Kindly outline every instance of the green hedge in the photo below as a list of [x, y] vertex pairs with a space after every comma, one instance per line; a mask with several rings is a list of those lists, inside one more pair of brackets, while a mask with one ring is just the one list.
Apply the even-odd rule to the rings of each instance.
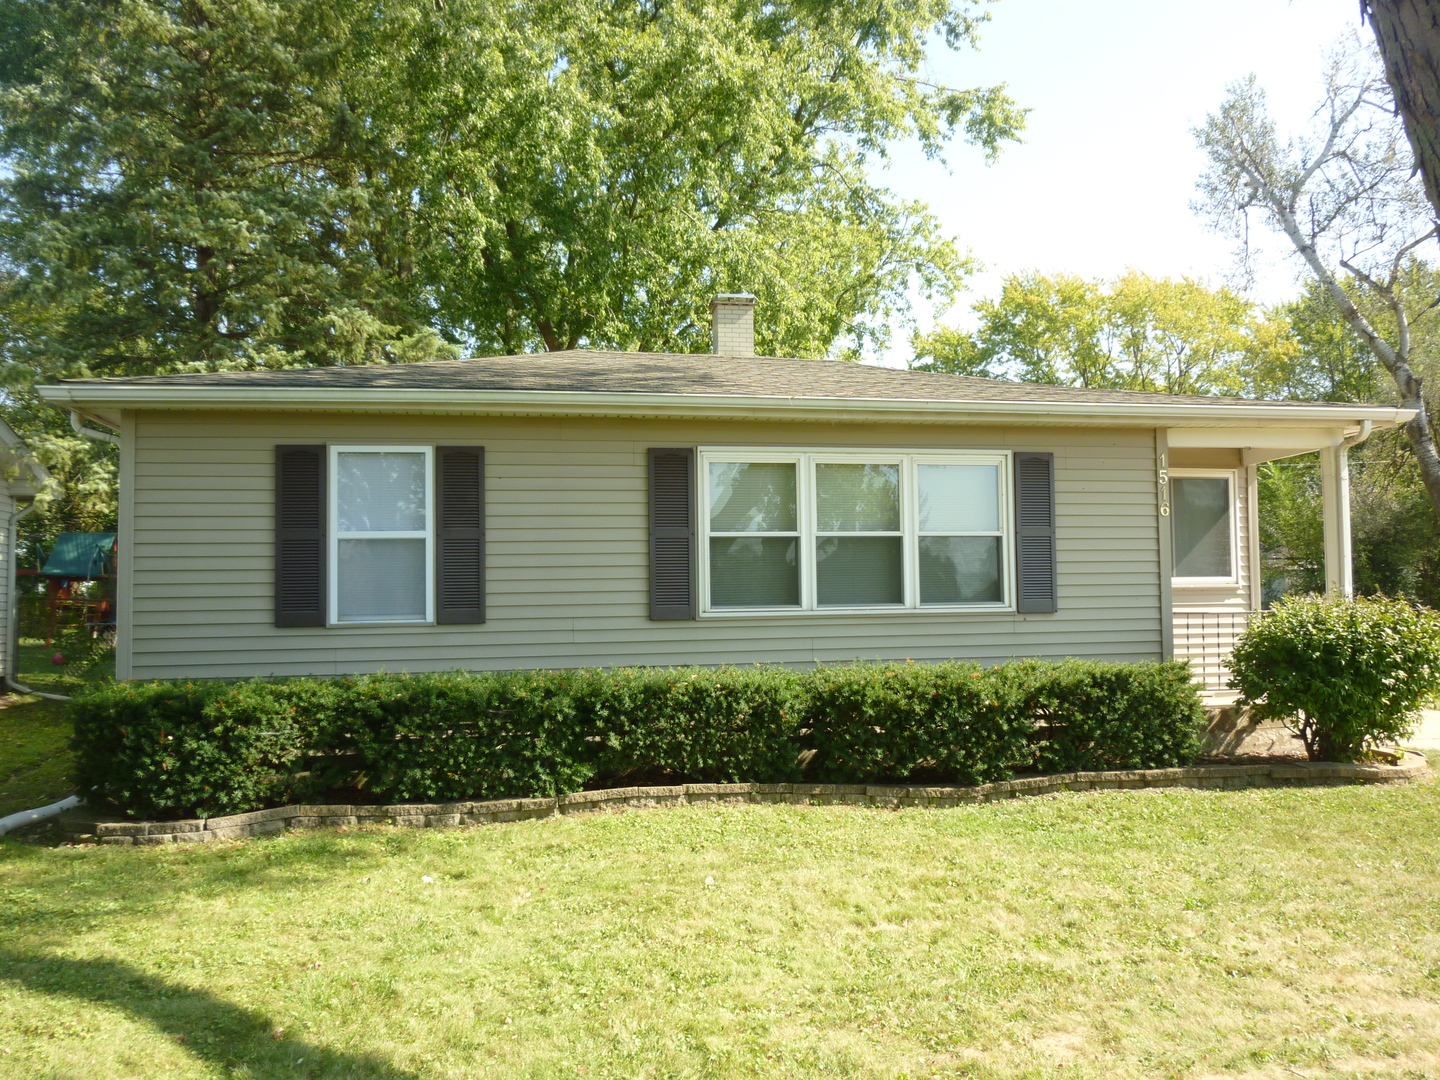
[[1005, 667], [986, 671], [973, 664], [949, 663], [932, 665], [904, 664], [822, 668], [803, 677], [808, 686], [807, 724], [814, 753], [812, 767], [817, 781], [838, 783], [883, 781], [920, 773], [968, 785], [1006, 778], [1032, 758], [1029, 739], [1035, 723], [1026, 713], [1016, 686]]
[[331, 787], [359, 787], [384, 802], [550, 796], [579, 790], [590, 782], [778, 782], [809, 777], [822, 782], [985, 782], [1027, 771], [1174, 766], [1193, 760], [1203, 711], [1184, 664], [1046, 663], [1025, 661], [987, 669], [964, 663], [850, 665], [802, 671], [773, 667], [382, 675], [330, 680], [116, 684], [85, 694], [73, 703], [78, 790], [91, 802], [107, 803], [138, 817], [227, 814], [288, 801], [321, 798]]

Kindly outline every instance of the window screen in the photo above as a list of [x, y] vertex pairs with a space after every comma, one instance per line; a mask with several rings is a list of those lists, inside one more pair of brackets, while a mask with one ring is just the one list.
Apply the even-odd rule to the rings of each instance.
[[794, 462], [770, 463], [713, 462], [709, 464], [709, 579], [711, 607], [736, 608], [799, 606], [800, 598], [797, 468]]
[[335, 452], [335, 617], [337, 622], [373, 622], [426, 621], [429, 617], [429, 463], [426, 451], [380, 451], [344, 449]]
[[888, 463], [818, 463], [815, 468], [816, 527], [816, 601], [821, 606], [859, 606], [896, 605], [904, 603], [904, 564], [900, 501], [900, 465]]
[[803, 610], [998, 607], [1012, 601], [1011, 455], [996, 451], [909, 453], [890, 449], [801, 451], [770, 449], [750, 457], [744, 448], [699, 451], [704, 506], [699, 518], [704, 565], [700, 587], [703, 612], [761, 608]]
[[999, 602], [1003, 599], [1002, 536], [999, 513], [1000, 467], [990, 464], [920, 464], [917, 468], [919, 509], [919, 583], [921, 604], [951, 604]]
[[1172, 477], [1172, 509], [1173, 575], [1178, 578], [1233, 578], [1231, 481], [1226, 477]]

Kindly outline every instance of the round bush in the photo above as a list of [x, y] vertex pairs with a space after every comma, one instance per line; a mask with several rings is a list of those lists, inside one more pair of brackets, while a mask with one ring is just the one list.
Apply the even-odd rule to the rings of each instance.
[[1259, 716], [1280, 719], [1304, 741], [1310, 760], [1354, 762], [1368, 748], [1405, 737], [1413, 728], [1418, 708], [1440, 691], [1440, 615], [1402, 601], [1383, 598], [1346, 600], [1309, 597], [1286, 599], [1251, 624], [1235, 648], [1230, 665], [1233, 676], [1230, 685], [1241, 691], [1240, 703], [1254, 706]]

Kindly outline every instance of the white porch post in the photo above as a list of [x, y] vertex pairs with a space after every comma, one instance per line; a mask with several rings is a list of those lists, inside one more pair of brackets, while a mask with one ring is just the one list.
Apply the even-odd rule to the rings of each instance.
[[1348, 446], [1340, 445], [1321, 449], [1324, 552], [1324, 566], [1327, 596], [1349, 599], [1354, 595], [1351, 536]]
[[1159, 572], [1159, 591], [1161, 626], [1161, 660], [1171, 660], [1175, 658], [1173, 594], [1172, 583], [1173, 567], [1171, 499], [1168, 457], [1168, 429], [1157, 428], [1155, 434], [1157, 481], [1157, 505]]

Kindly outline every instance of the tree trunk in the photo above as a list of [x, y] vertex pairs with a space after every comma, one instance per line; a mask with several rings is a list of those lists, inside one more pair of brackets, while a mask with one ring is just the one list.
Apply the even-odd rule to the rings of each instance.
[[1435, 0], [1361, 0], [1362, 14], [1368, 17], [1384, 60], [1387, 79], [1392, 88], [1430, 203], [1440, 218], [1440, 3]]

